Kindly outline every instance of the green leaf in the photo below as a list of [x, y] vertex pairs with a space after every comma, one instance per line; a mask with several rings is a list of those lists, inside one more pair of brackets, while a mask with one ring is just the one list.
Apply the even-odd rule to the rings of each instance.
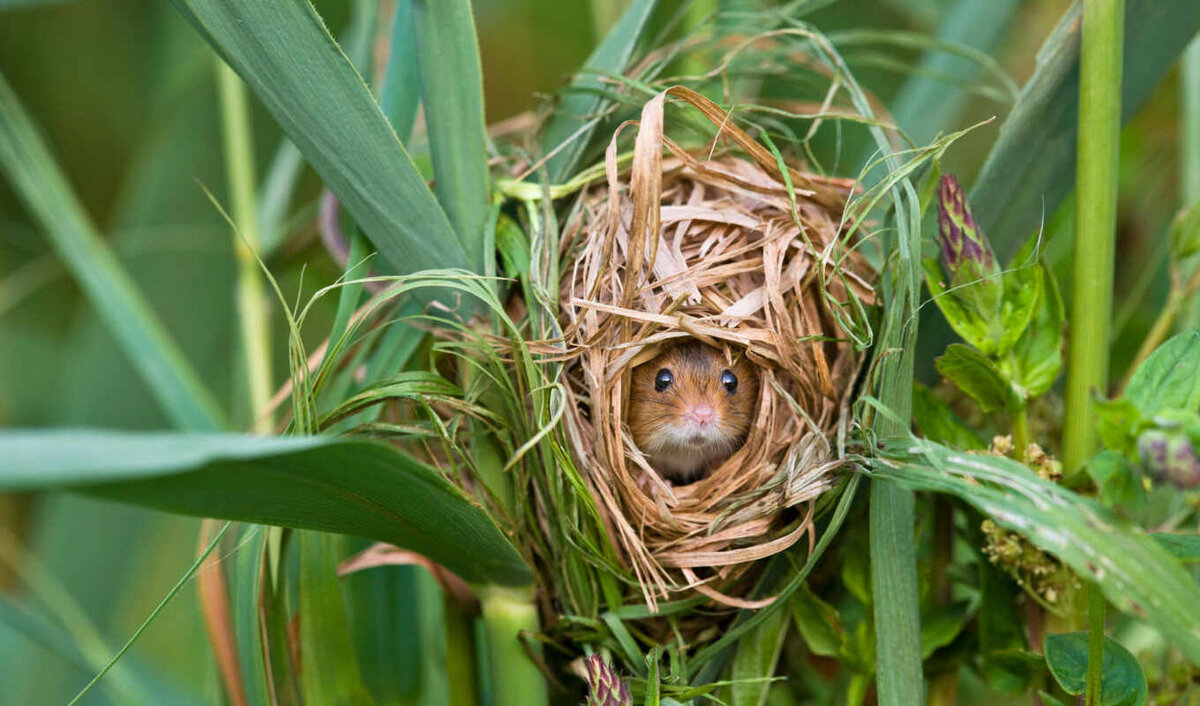
[[1005, 381], [1000, 372], [989, 360], [976, 350], [961, 344], [950, 344], [943, 355], [936, 360], [935, 367], [940, 374], [977, 402], [983, 412], [988, 412], [1007, 407], [1011, 393], [1011, 386]]
[[1179, 212], [1172, 223], [1169, 234], [1171, 259], [1176, 262], [1200, 252], [1200, 201]]
[[948, 289], [943, 281], [944, 275], [937, 260], [929, 258], [922, 261], [926, 285], [934, 302], [955, 332], [965, 341], [976, 348], [987, 353], [994, 353], [996, 349], [996, 338], [991, 324], [963, 302], [954, 292]]
[[1121, 452], [1130, 460], [1137, 459], [1136, 438], [1142, 423], [1142, 416], [1136, 404], [1126, 398], [1119, 398], [1115, 400], [1098, 399], [1094, 401], [1097, 420], [1097, 428], [1101, 439], [1106, 447]]
[[789, 621], [781, 619], [761, 623], [739, 641], [735, 658], [731, 670], [731, 680], [735, 682], [731, 686], [732, 706], [764, 706], [781, 652]]
[[[1037, 69], [1023, 87], [975, 183], [970, 199], [977, 221], [1001, 256], [1011, 253], [1037, 228], [1044, 217], [1056, 210], [1061, 201], [1074, 187], [1079, 95], [1079, 46], [1082, 4], [1073, 3], [1039, 50]], [[1125, 5], [1123, 80], [1120, 99], [1123, 121], [1135, 115], [1190, 40], [1200, 31], [1200, 2], [1152, 0], [1126, 0]]]
[[1188, 534], [1176, 534], [1159, 532], [1149, 535], [1181, 563], [1195, 563], [1200, 562], [1200, 535]]
[[421, 79], [420, 83], [433, 163], [437, 198], [449, 219], [474, 271], [482, 273], [488, 271], [484, 263], [495, 255], [485, 251], [484, 229], [489, 207], [489, 191], [482, 74], [474, 24], [469, 0], [412, 0], [413, 29]]
[[1145, 507], [1147, 499], [1140, 478], [1127, 458], [1120, 452], [1107, 448], [1089, 460], [1085, 469], [1099, 490], [1099, 499], [1110, 507], [1123, 507], [1132, 512], [1138, 512]]
[[626, 10], [585, 62], [581, 71], [563, 91], [563, 95], [541, 137], [543, 151], [548, 153], [570, 138], [571, 142], [546, 162], [550, 183], [560, 183], [568, 179], [577, 167], [602, 112], [612, 102], [600, 94], [604, 87], [601, 81], [602, 74], [617, 74], [624, 71], [640, 39], [657, 0], [632, 0]]
[[482, 509], [436, 471], [389, 446], [372, 441], [320, 437], [278, 438], [228, 434], [125, 433], [83, 430], [0, 431], [0, 457], [7, 461], [0, 469], [0, 490], [68, 489], [183, 514], [351, 534], [391, 543], [423, 554], [469, 581], [521, 585], [532, 580], [528, 569], [514, 547]]
[[339, 537], [323, 533], [301, 532], [299, 536], [299, 645], [302, 668], [300, 672], [302, 691], [306, 703], [352, 706], [366, 706], [374, 702], [363, 683], [352, 643], [344, 601], [337, 575]]
[[1027, 331], [1036, 314], [1043, 290], [1043, 279], [1042, 268], [1035, 264], [1031, 266], [1013, 265], [1000, 276], [1004, 291], [1000, 307], [1000, 332], [996, 346], [997, 355], [1003, 355], [1009, 352], [1017, 342]]
[[[1103, 651], [1103, 670], [1098, 706], [1145, 706], [1148, 696], [1148, 690], [1146, 678], [1136, 657], [1119, 643], [1106, 636]], [[1049, 634], [1045, 640], [1045, 652], [1047, 664], [1059, 685], [1070, 695], [1084, 695], [1088, 660], [1088, 632]]]
[[845, 639], [840, 617], [836, 609], [814, 594], [805, 584], [794, 595], [790, 603], [792, 617], [809, 651], [819, 656], [834, 657], [839, 654]]
[[403, 143], [407, 144], [415, 122], [421, 97], [419, 68], [417, 60], [413, 22], [412, 0], [398, 0], [391, 35], [390, 51], [383, 77], [383, 83], [380, 96], [380, 104], [394, 131]]
[[1145, 359], [1134, 372], [1122, 396], [1137, 406], [1143, 416], [1150, 417], [1168, 409], [1195, 411], [1200, 408], [1200, 331], [1192, 331], [1178, 334], [1167, 340]]
[[969, 605], [962, 603], [958, 603], [942, 606], [922, 616], [921, 627], [921, 635], [922, 655], [923, 659], [927, 659], [937, 650], [950, 644], [961, 633], [966, 620], [969, 614]]
[[1032, 319], [1014, 345], [1010, 356], [1001, 361], [1001, 369], [1005, 371], [1013, 383], [1024, 390], [1027, 398], [1037, 397], [1048, 391], [1056, 381], [1062, 369], [1063, 328], [1065, 317], [1061, 294], [1052, 270], [1042, 262], [1033, 269], [1043, 278]]
[[1007, 458], [961, 453], [923, 439], [887, 440], [878, 457], [870, 462], [875, 479], [894, 481], [908, 488], [953, 494], [971, 504], [999, 524], [1026, 537], [1031, 543], [1050, 553], [1080, 575], [1099, 584], [1114, 607], [1134, 615], [1155, 626], [1194, 663], [1200, 663], [1200, 635], [1192, 628], [1200, 623], [1200, 589], [1174, 558], [1137, 528], [1097, 502], [1040, 478], [1022, 464]]
[[247, 701], [254, 704], [266, 702], [270, 677], [263, 640], [264, 632], [260, 620], [260, 600], [267, 600], [263, 584], [269, 577], [264, 577], [267, 528], [260, 526], [250, 526], [245, 528], [241, 535], [228, 580], [231, 596], [231, 613], [236, 641], [237, 656], [241, 667], [241, 675]]
[[926, 386], [916, 382], [913, 394], [913, 415], [915, 423], [925, 438], [964, 450], [981, 450], [987, 448], [987, 444], [975, 431], [959, 418], [946, 402], [939, 398]]
[[307, 0], [173, 0], [177, 7], [251, 87], [320, 176], [390, 264], [399, 273], [446, 267], [466, 267], [469, 261], [450, 224], [363, 81]]
[[190, 431], [215, 431], [223, 426], [223, 413], [204, 384], [93, 224], [8, 83], [0, 75], [0, 167], [32, 216], [40, 223], [100, 317], [175, 426]]
[[1067, 706], [1058, 699], [1045, 691], [1039, 689], [1036, 694], [1042, 699], [1043, 706]]

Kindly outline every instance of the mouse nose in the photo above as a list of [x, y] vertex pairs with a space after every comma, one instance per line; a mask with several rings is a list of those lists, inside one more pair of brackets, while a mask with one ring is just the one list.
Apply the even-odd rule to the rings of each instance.
[[703, 426], [713, 422], [715, 415], [715, 410], [710, 404], [704, 403], [700, 403], [691, 407], [688, 414], [689, 420], [698, 425]]

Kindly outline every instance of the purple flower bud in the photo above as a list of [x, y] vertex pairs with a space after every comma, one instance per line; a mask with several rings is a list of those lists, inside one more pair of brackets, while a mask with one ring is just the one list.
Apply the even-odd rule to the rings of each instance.
[[995, 276], [998, 272], [994, 256], [986, 238], [976, 224], [962, 189], [954, 176], [947, 174], [941, 178], [938, 195], [938, 238], [943, 268], [951, 284], [955, 285]]
[[627, 682], [619, 677], [615, 670], [598, 655], [592, 655], [585, 658], [586, 678], [589, 689], [589, 694], [587, 706], [632, 706], [633, 700]]
[[1186, 434], [1179, 431], [1168, 432], [1158, 429], [1144, 431], [1138, 438], [1138, 452], [1144, 468], [1156, 481], [1167, 483], [1182, 488], [1193, 488], [1200, 485], [1200, 459], [1191, 440]]

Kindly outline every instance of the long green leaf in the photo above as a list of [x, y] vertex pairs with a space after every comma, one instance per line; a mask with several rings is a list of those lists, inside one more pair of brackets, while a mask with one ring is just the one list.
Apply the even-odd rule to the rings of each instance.
[[[1045, 217], [1049, 216], [1073, 187], [1076, 151], [1079, 79], [1080, 11], [1077, 3], [1070, 8], [1039, 51], [1037, 69], [1022, 90], [993, 147], [972, 190], [970, 199], [976, 220], [989, 237], [1001, 258], [1007, 260]], [[1191, 0], [1127, 0], [1125, 7], [1124, 61], [1121, 103], [1123, 122], [1135, 114], [1200, 27], [1200, 4]]]
[[71, 270], [93, 306], [175, 426], [192, 431], [212, 431], [222, 427], [222, 412], [192, 367], [92, 223], [7, 81], [0, 75], [0, 166], [20, 198], [45, 230], [53, 245]]
[[317, 437], [278, 438], [228, 434], [125, 433], [84, 430], [0, 432], [0, 490], [70, 489], [178, 513], [349, 534], [380, 540], [413, 550], [449, 568], [467, 581], [522, 585], [532, 580], [527, 565], [485, 512], [433, 469], [384, 444], [371, 441]]
[[490, 207], [482, 74], [474, 24], [469, 0], [412, 0], [413, 26], [421, 79], [420, 83], [430, 141], [437, 197], [456, 232], [474, 272], [487, 272], [486, 261], [495, 255], [485, 251], [485, 221]]
[[392, 266], [400, 273], [443, 267], [466, 267], [468, 260], [445, 214], [433, 197], [363, 81], [307, 0], [173, 0], [178, 8], [235, 69], [269, 109], [298, 148]]
[[1031, 542], [1098, 584], [1114, 606], [1153, 624], [1194, 663], [1200, 664], [1200, 586], [1157, 541], [1097, 502], [1042, 479], [1021, 464], [1010, 459], [959, 452], [931, 442], [915, 439], [894, 439], [881, 444], [880, 458], [871, 461], [872, 476], [912, 489], [947, 493], [965, 500], [1003, 526], [1024, 535]]
[[301, 684], [305, 702], [312, 704], [336, 704], [340, 706], [367, 706], [374, 703], [362, 680], [351, 637], [345, 603], [337, 575], [339, 538], [321, 533], [301, 532], [299, 536], [299, 584], [300, 624]]
[[407, 144], [412, 132], [420, 102], [420, 80], [416, 54], [413, 20], [412, 0], [398, 0], [391, 35], [391, 48], [384, 74], [380, 98], [381, 107], [400, 140]]
[[608, 101], [601, 93], [603, 86], [601, 76], [606, 73], [618, 73], [624, 71], [640, 39], [657, 0], [633, 0], [616, 23], [586, 61], [581, 71], [564, 91], [564, 95], [542, 134], [541, 143], [544, 151], [549, 152], [568, 140], [572, 141], [547, 161], [546, 165], [551, 183], [558, 183], [567, 179], [578, 165], [601, 113]]

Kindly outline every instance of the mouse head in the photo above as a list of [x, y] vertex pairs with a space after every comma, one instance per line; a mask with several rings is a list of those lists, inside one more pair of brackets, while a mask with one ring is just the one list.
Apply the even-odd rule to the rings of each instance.
[[723, 353], [698, 341], [689, 341], [671, 347], [652, 360], [633, 370], [628, 422], [638, 447], [652, 456], [675, 451], [701, 456], [732, 453], [743, 441], [751, 423], [758, 392], [758, 377], [754, 367], [739, 356], [731, 365]]

